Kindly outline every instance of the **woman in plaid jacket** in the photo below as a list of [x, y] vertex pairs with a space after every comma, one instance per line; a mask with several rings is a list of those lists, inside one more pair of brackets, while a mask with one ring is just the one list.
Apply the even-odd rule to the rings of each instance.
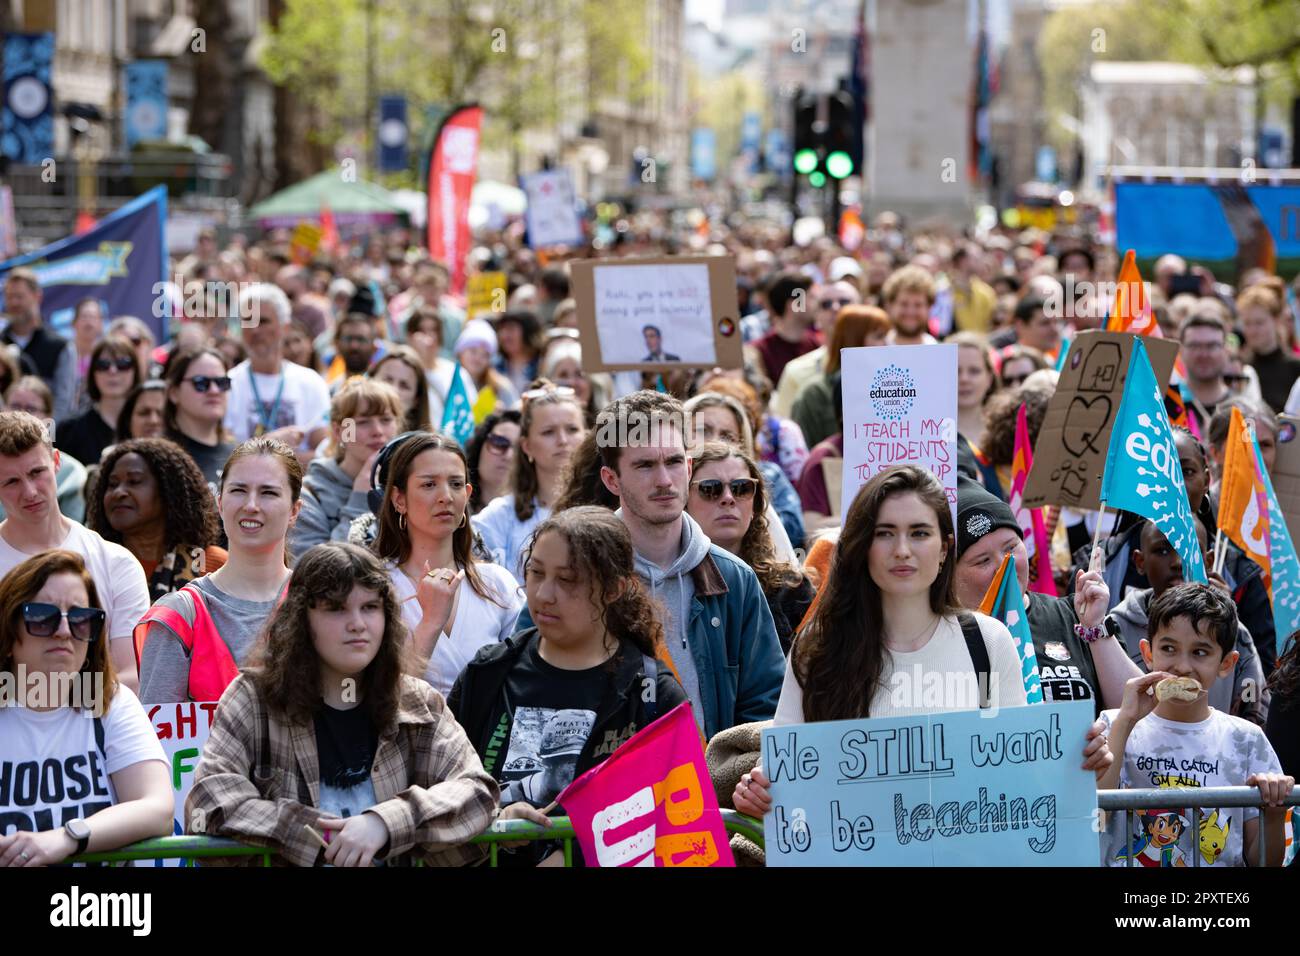
[[230, 684], [220, 701], [186, 807], [187, 832], [230, 837], [275, 850], [277, 863], [338, 866], [405, 865], [417, 858], [434, 865], [458, 865], [478, 860], [484, 852], [463, 844], [487, 828], [497, 813], [498, 789], [440, 695], [424, 681], [405, 673], [407, 634], [389, 578], [378, 558], [356, 545], [334, 542], [315, 546], [301, 555], [284, 601], [271, 618], [252, 665]]

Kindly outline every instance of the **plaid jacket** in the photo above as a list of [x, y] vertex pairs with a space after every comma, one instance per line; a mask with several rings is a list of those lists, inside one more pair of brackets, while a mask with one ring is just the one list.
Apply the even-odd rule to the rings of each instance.
[[[266, 708], [251, 678], [241, 673], [222, 694], [185, 809], [186, 831], [228, 837], [275, 850], [277, 864], [315, 866], [323, 850], [304, 828], [326, 815], [319, 808], [319, 755], [313, 723], [287, 724]], [[422, 680], [405, 675], [395, 725], [380, 731], [371, 776], [377, 802], [371, 810], [383, 819], [391, 835], [385, 863], [406, 866], [416, 857], [431, 865], [465, 865], [486, 856], [486, 848], [463, 845], [494, 822], [500, 792], [439, 693]]]

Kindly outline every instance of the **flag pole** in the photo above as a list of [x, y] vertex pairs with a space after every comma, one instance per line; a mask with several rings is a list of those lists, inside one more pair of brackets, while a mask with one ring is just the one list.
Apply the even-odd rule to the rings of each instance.
[[1092, 556], [1098, 548], [1102, 525], [1106, 512], [1106, 504], [1102, 502], [1098, 511], [1097, 521], [1093, 537], [1089, 560], [1091, 564]]

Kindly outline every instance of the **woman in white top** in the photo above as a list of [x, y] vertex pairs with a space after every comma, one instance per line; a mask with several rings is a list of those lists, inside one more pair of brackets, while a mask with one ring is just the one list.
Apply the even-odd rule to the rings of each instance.
[[[957, 611], [953, 593], [955, 550], [952, 518], [945, 492], [935, 475], [916, 466], [902, 465], [888, 468], [865, 483], [848, 511], [829, 576], [811, 622], [799, 635], [790, 654], [774, 724], [782, 724], [926, 714], [985, 707], [998, 708], [1026, 704], [1018, 652], [1006, 626], [984, 615]], [[733, 799], [739, 811], [759, 817], [770, 808], [769, 781], [759, 767], [738, 782]], [[1084, 767], [1103, 772], [1111, 761], [1099, 723], [1088, 731]]]
[[382, 503], [376, 510], [380, 526], [372, 548], [386, 562], [427, 681], [445, 696], [461, 671], [481, 646], [511, 636], [523, 599], [512, 575], [499, 565], [476, 561], [471, 554], [473, 534], [468, 515], [469, 488], [467, 461], [458, 443], [443, 434], [422, 432], [397, 438], [380, 454], [378, 475], [383, 487]]
[[519, 446], [514, 457], [511, 493], [494, 499], [474, 517], [474, 525], [493, 561], [509, 570], [521, 587], [524, 583], [523, 556], [537, 526], [548, 518], [567, 481], [572, 453], [586, 434], [584, 409], [574, 390], [537, 379], [523, 395]]
[[21, 562], [0, 582], [0, 674], [18, 690], [20, 706], [0, 707], [0, 762], [8, 782], [0, 791], [0, 867], [54, 865], [80, 853], [109, 851], [143, 839], [172, 834], [174, 801], [167, 764], [159, 740], [137, 697], [117, 681], [95, 585], [80, 555], [64, 550], [51, 550]]

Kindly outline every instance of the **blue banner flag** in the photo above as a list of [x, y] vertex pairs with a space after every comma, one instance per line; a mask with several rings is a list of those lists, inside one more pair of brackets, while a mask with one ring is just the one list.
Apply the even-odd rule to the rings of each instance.
[[140, 142], [165, 140], [167, 133], [168, 94], [167, 90], [168, 64], [166, 60], [140, 60], [125, 65], [127, 100], [125, 116], [125, 136], [128, 149]]
[[706, 127], [700, 127], [692, 130], [691, 145], [691, 165], [692, 175], [696, 180], [711, 181], [716, 177], [716, 142], [714, 129]]
[[408, 165], [408, 152], [409, 131], [407, 117], [407, 102], [405, 97], [400, 95], [380, 96], [378, 140], [379, 144], [379, 168], [381, 172], [396, 172], [405, 170]]
[[54, 147], [51, 72], [55, 45], [53, 33], [21, 34], [5, 35], [3, 51], [3, 86], [2, 132], [0, 139], [3, 154], [15, 163], [36, 165], [52, 157]]
[[1261, 475], [1268, 499], [1268, 520], [1272, 591], [1271, 596], [1276, 635], [1275, 639], [1278, 656], [1282, 655], [1290, 635], [1300, 628], [1300, 562], [1285, 519], [1257, 442], [1252, 431], [1251, 436], [1259, 476]]
[[985, 598], [980, 610], [1000, 621], [1007, 627], [1016, 643], [1022, 666], [1022, 674], [1028, 704], [1043, 703], [1043, 696], [1035, 649], [1024, 603], [1024, 598], [1013, 562], [1013, 551], [1005, 556]]
[[0, 284], [6, 272], [21, 265], [33, 268], [42, 289], [41, 311], [46, 327], [67, 337], [76, 303], [86, 297], [99, 298], [107, 316], [134, 315], [148, 324], [160, 344], [168, 340], [168, 301], [164, 294], [168, 261], [165, 239], [167, 212], [166, 186], [155, 187], [99, 221], [92, 229], [80, 235], [67, 237], [35, 251], [0, 263]]
[[1207, 579], [1201, 547], [1196, 533], [1184, 478], [1160, 388], [1141, 337], [1135, 336], [1120, 407], [1112, 431], [1100, 493], [1101, 504], [1141, 515], [1152, 520], [1182, 558], [1184, 581], [1206, 583]]
[[471, 403], [463, 380], [461, 367], [457, 362], [445, 404], [444, 412], [440, 428], [443, 432], [465, 447], [472, 436], [475, 428], [475, 423]]

